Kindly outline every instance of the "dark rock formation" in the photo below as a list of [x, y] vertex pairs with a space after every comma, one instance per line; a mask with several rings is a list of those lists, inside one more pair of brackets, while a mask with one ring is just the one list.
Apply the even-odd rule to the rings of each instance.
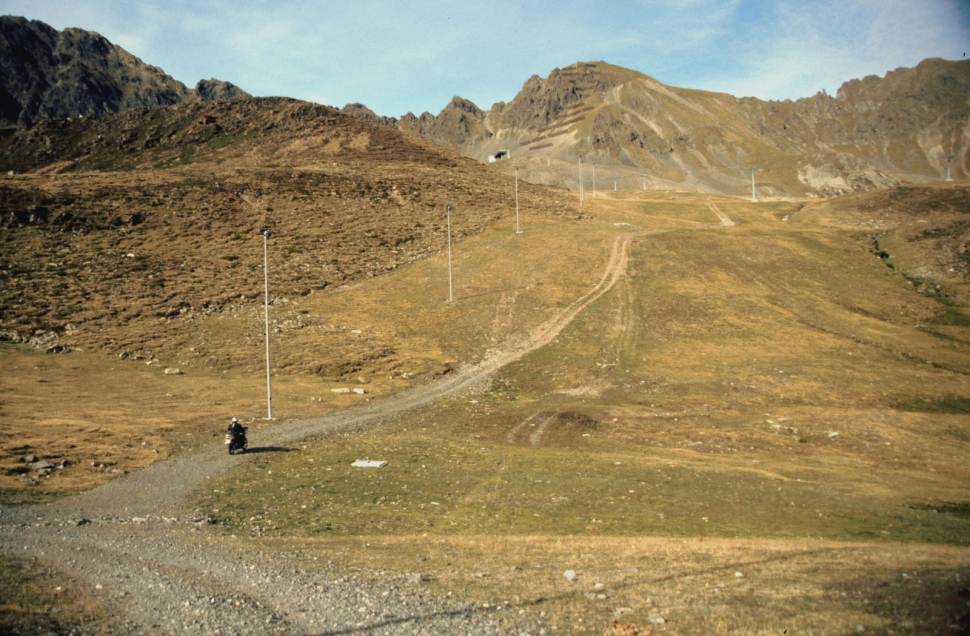
[[20, 126], [46, 119], [62, 119], [121, 111], [137, 107], [151, 107], [198, 100], [231, 99], [249, 96], [244, 91], [230, 84], [216, 80], [203, 80], [192, 90], [154, 66], [148, 65], [96, 33], [71, 28], [60, 32], [41, 22], [10, 16], [0, 16], [0, 126]]

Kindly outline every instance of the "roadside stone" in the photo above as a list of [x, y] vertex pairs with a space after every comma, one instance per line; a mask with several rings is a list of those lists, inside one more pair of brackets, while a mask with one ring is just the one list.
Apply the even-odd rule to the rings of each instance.
[[407, 580], [411, 583], [418, 583], [431, 581], [432, 579], [431, 575], [427, 573], [409, 573], [407, 576]]
[[650, 634], [651, 631], [648, 627], [645, 631], [632, 623], [622, 623], [614, 619], [610, 619], [606, 633], [612, 636], [637, 636]]

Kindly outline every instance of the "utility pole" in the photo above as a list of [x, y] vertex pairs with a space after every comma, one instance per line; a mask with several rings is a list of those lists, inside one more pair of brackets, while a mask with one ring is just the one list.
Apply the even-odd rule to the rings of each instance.
[[579, 184], [580, 204], [581, 208], [583, 205], [583, 170], [582, 172], [583, 164], [583, 160], [581, 156], [579, 158]]
[[595, 167], [595, 162], [591, 159], [592, 185], [592, 197], [596, 197], [596, 190]]
[[516, 214], [516, 234], [521, 233], [519, 225], [519, 209], [518, 186], [518, 173], [519, 167], [514, 165], [515, 183], [515, 192]]
[[617, 181], [619, 177], [615, 175], [613, 176], [614, 186], [614, 191], [618, 190], [617, 189]]
[[948, 182], [953, 181], [950, 168], [952, 159], [955, 158], [955, 155], [948, 155], [943, 157], [947, 160], [947, 178], [944, 180]]
[[270, 354], [269, 331], [268, 306], [268, 238], [273, 237], [273, 233], [268, 227], [261, 227], [258, 232], [264, 237], [264, 313], [265, 335], [266, 371], [267, 403], [267, 419], [272, 421], [271, 373], [270, 370]]
[[750, 168], [751, 174], [752, 193], [752, 197], [751, 202], [757, 202], [756, 196], [755, 183], [755, 179], [754, 175], [756, 168]]
[[643, 189], [645, 192], [646, 188], [646, 179], [647, 175], [646, 174], [642, 174], [643, 184]]
[[447, 227], [448, 249], [448, 265], [449, 287], [449, 303], [453, 302], [452, 266], [451, 245], [451, 228], [450, 219], [452, 207], [449, 203], [446, 207], [447, 213]]

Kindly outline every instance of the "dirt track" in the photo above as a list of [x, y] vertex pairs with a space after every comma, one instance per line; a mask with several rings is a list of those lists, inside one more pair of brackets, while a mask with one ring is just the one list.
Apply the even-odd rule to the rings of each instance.
[[[495, 614], [504, 610], [468, 607], [420, 593], [420, 589], [403, 578], [380, 579], [348, 578], [339, 572], [327, 577], [303, 571], [298, 564], [273, 562], [261, 554], [244, 554], [217, 543], [196, 511], [191, 510], [190, 494], [206, 481], [255, 455], [228, 456], [222, 444], [161, 462], [80, 495], [43, 507], [0, 508], [0, 540], [6, 550], [32, 554], [89, 583], [125, 621], [125, 633], [277, 633], [498, 634]], [[293, 419], [251, 436], [249, 449], [267, 451], [310, 437], [375, 426], [388, 417], [444, 399], [483, 380], [502, 367], [551, 342], [585, 308], [612, 288], [626, 271], [628, 247], [634, 235], [617, 236], [600, 281], [591, 290], [531, 332], [508, 342], [478, 362], [430, 384], [363, 406], [319, 418]], [[529, 624], [520, 626], [520, 633], [535, 633], [540, 626]]]

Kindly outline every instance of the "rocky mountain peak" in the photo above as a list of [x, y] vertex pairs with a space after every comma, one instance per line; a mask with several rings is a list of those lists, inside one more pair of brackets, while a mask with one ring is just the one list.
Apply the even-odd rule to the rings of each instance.
[[61, 119], [120, 111], [137, 107], [169, 105], [197, 100], [236, 99], [250, 95], [232, 84], [216, 80], [203, 80], [192, 90], [157, 68], [147, 64], [97, 33], [74, 28], [59, 31], [42, 22], [11, 16], [0, 16], [0, 126], [19, 126], [46, 119]]
[[[751, 168], [756, 168], [761, 195], [828, 196], [938, 179], [946, 175], [945, 155], [959, 155], [952, 167], [956, 176], [968, 174], [966, 129], [970, 126], [970, 61], [926, 60], [913, 69], [900, 68], [881, 77], [872, 76], [846, 82], [833, 97], [824, 91], [803, 99], [775, 101], [669, 86], [641, 73], [602, 62], [583, 62], [552, 71], [544, 78], [533, 74], [510, 103], [497, 102], [488, 112], [457, 96], [438, 115], [404, 116], [396, 126], [485, 162], [498, 156], [515, 156], [521, 177], [539, 183], [574, 188], [579, 186], [575, 165], [579, 156], [607, 168], [623, 187], [685, 189], [737, 194], [750, 192]], [[494, 169], [511, 170], [504, 162], [496, 162]]]

